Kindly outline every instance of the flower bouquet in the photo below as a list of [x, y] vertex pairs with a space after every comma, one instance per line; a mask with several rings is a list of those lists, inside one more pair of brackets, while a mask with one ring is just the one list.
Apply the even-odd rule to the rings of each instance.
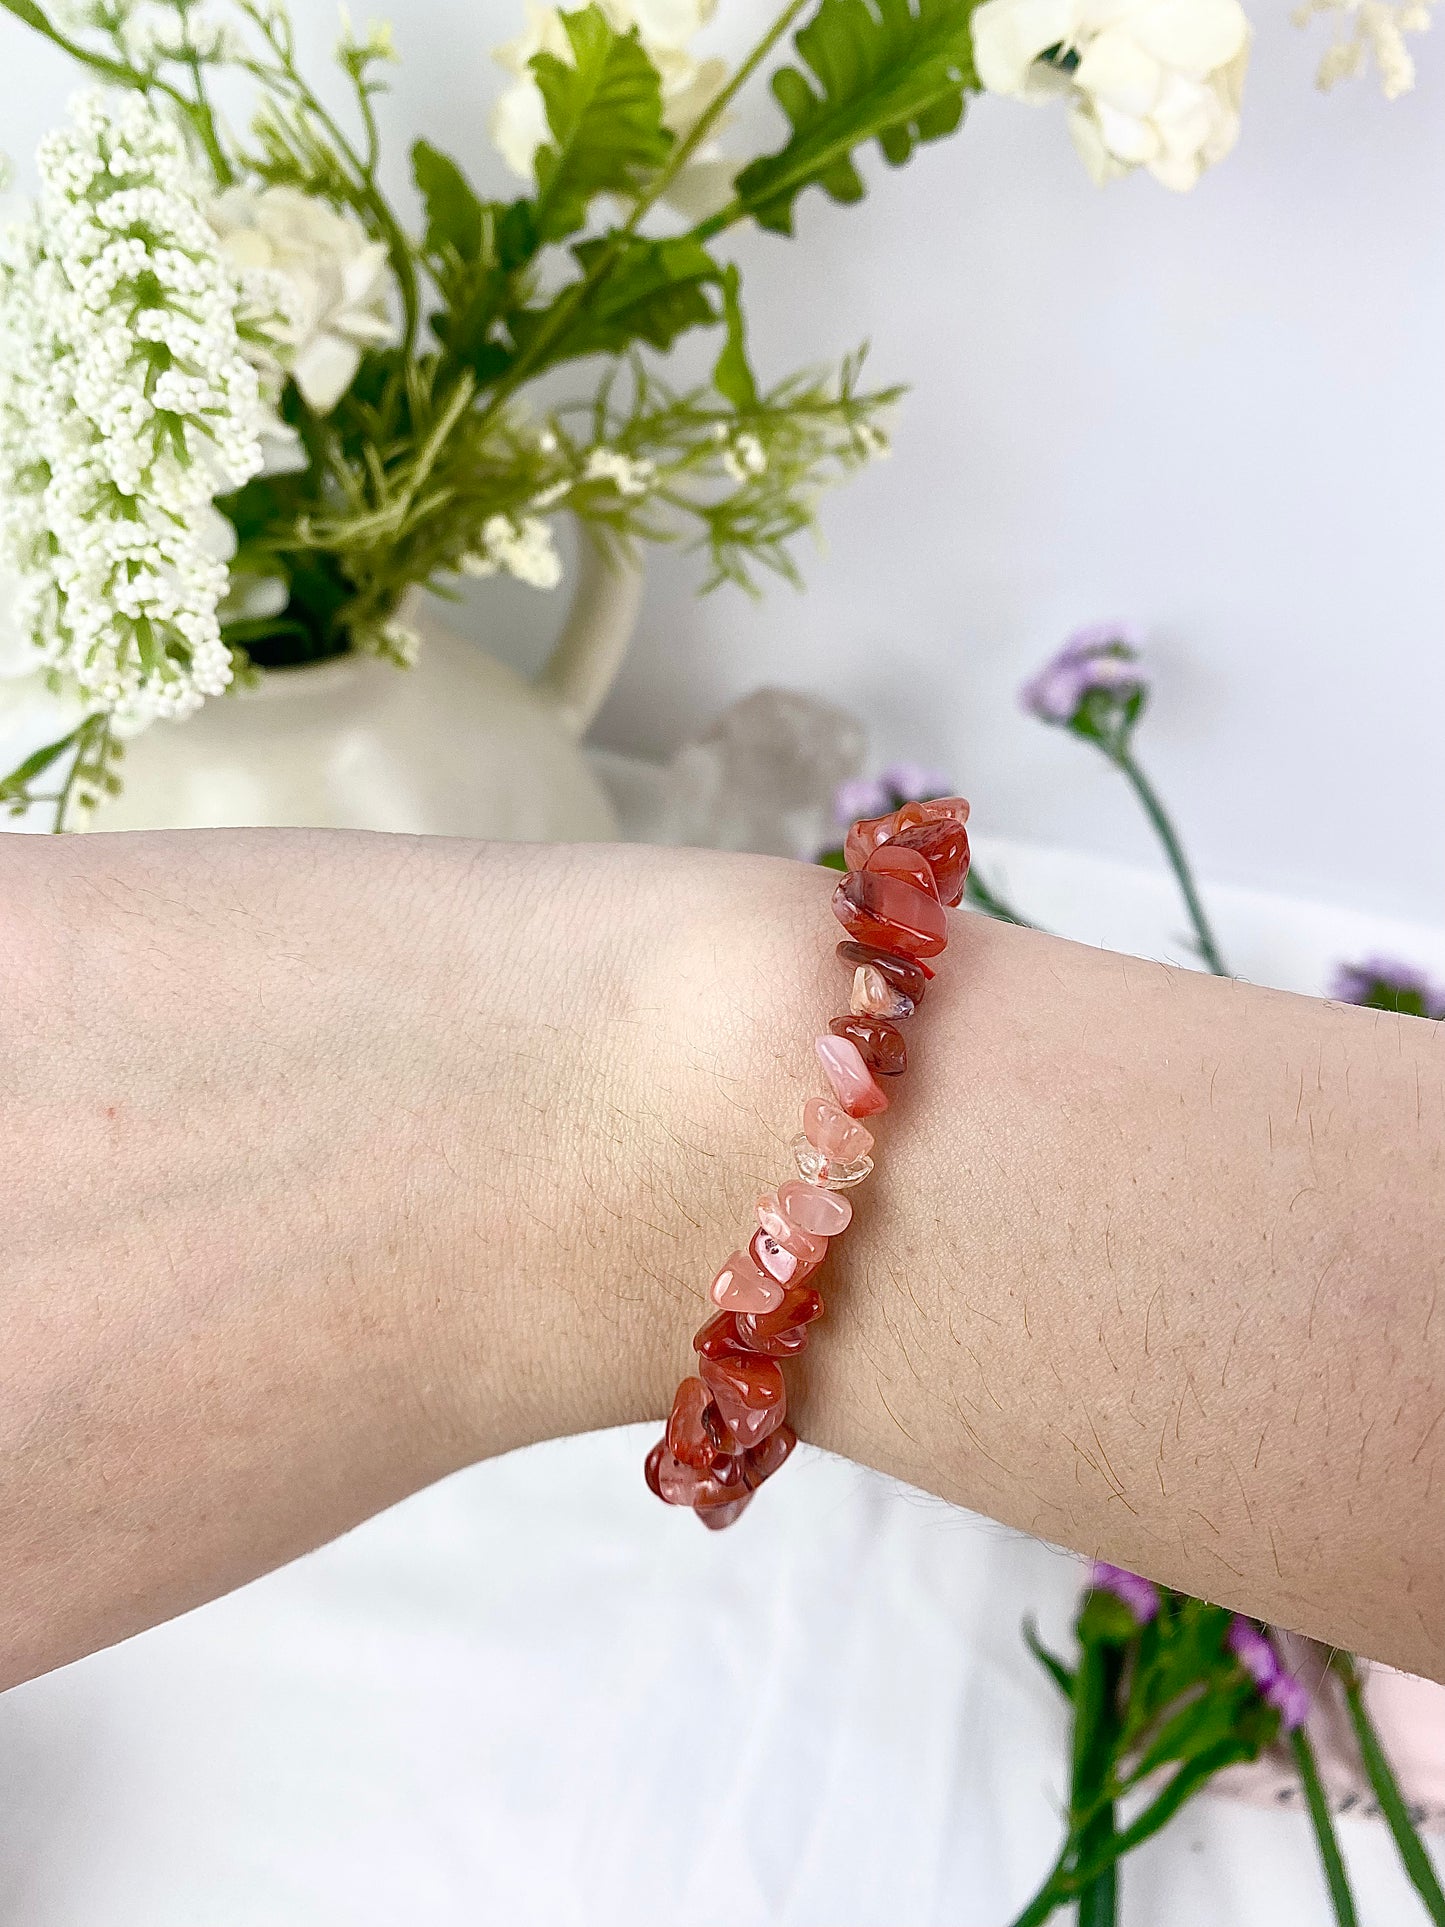
[[[70, 0], [62, 16], [34, 0], [0, 0], [6, 14], [69, 54], [95, 84], [39, 150], [39, 196], [0, 254], [0, 633], [0, 693], [10, 714], [28, 704], [42, 739], [0, 782], [0, 805], [74, 827], [117, 782], [121, 739], [156, 719], [180, 720], [239, 680], [357, 650], [409, 664], [419, 641], [403, 610], [407, 591], [501, 572], [546, 589], [562, 574], [550, 519], [567, 509], [605, 546], [690, 536], [705, 553], [707, 585], [795, 573], [789, 545], [812, 521], [819, 488], [886, 450], [884, 420], [897, 391], [863, 386], [861, 352], [831, 371], [760, 381], [749, 357], [740, 269], [716, 244], [745, 226], [790, 236], [798, 197], [814, 186], [841, 204], [864, 196], [863, 153], [875, 144], [893, 167], [959, 127], [972, 91], [1067, 99], [1075, 138], [1098, 179], [1139, 167], [1182, 189], [1233, 145], [1250, 30], [1239, 0], [1130, 0], [1101, 14], [1084, 0], [790, 0], [733, 70], [690, 49], [713, 0], [606, 0], [562, 11], [532, 4], [525, 33], [498, 54], [511, 79], [493, 117], [494, 140], [523, 189], [490, 198], [459, 162], [423, 137], [410, 149], [418, 221], [384, 191], [376, 101], [395, 51], [389, 27], [343, 28], [335, 52], [351, 110], [339, 113], [303, 70], [283, 0]], [[1327, 81], [1357, 67], [1368, 42], [1393, 92], [1411, 79], [1402, 31], [1423, 24], [1422, 0], [1334, 0], [1356, 31], [1327, 58]], [[776, 144], [748, 159], [723, 151], [732, 102], [768, 65], [782, 119]], [[700, 331], [714, 333], [710, 381], [676, 388], [657, 373], [657, 358]], [[248, 95], [249, 121], [233, 127], [217, 105]]]

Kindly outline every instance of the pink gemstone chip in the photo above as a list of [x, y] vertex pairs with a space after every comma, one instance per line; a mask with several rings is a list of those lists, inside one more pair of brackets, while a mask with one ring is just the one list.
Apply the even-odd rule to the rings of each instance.
[[775, 1192], [759, 1198], [757, 1206], [757, 1217], [763, 1231], [785, 1249], [793, 1253], [799, 1259], [799, 1268], [792, 1282], [798, 1282], [821, 1262], [827, 1251], [827, 1241], [805, 1232], [787, 1216]]
[[784, 1294], [783, 1284], [760, 1269], [747, 1254], [734, 1250], [713, 1280], [710, 1290], [711, 1299], [724, 1311], [735, 1312], [763, 1313], [774, 1310], [782, 1303]]
[[830, 1084], [842, 1108], [854, 1119], [886, 1110], [889, 1101], [874, 1079], [856, 1045], [849, 1039], [829, 1032], [815, 1039], [815, 1049]]
[[749, 1244], [748, 1253], [758, 1267], [782, 1285], [789, 1284], [799, 1267], [800, 1259], [760, 1226]]
[[804, 1132], [809, 1141], [832, 1162], [848, 1163], [871, 1153], [874, 1142], [873, 1134], [829, 1099], [819, 1097], [810, 1099], [804, 1105]]
[[838, 1192], [826, 1189], [797, 1180], [791, 1180], [779, 1187], [779, 1201], [788, 1217], [802, 1229], [813, 1235], [832, 1237], [842, 1232], [852, 1219], [852, 1207], [850, 1201]]

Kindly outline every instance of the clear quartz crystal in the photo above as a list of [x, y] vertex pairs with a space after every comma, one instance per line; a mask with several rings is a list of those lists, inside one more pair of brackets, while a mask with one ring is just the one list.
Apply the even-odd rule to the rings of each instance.
[[792, 1148], [800, 1175], [808, 1182], [830, 1189], [847, 1188], [862, 1181], [873, 1170], [873, 1159], [866, 1155], [845, 1161], [828, 1158], [801, 1133], [794, 1139]]

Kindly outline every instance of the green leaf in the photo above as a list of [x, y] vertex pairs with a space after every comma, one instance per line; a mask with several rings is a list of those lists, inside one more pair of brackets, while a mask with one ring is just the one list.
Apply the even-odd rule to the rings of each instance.
[[[1059, 1657], [1042, 1644], [1035, 1621], [1030, 1617], [1024, 1621], [1022, 1629], [1023, 1637], [1031, 1653], [1049, 1674], [1066, 1700], [1072, 1704], [1075, 1690], [1075, 1676]], [[836, 867], [843, 868], [844, 864], [840, 861]]]
[[861, 199], [865, 189], [853, 158], [855, 150], [876, 139], [890, 164], [897, 166], [908, 160], [917, 144], [951, 134], [962, 121], [965, 93], [979, 87], [972, 59], [970, 16], [974, 0], [823, 0], [815, 16], [794, 38], [804, 69], [785, 65], [773, 76], [772, 89], [792, 125], [792, 136], [782, 150], [754, 161], [737, 176], [736, 191], [741, 210], [772, 231], [791, 234], [796, 196], [810, 185], [819, 185], [834, 200], [847, 203]]
[[756, 409], [758, 397], [756, 382], [747, 356], [745, 323], [740, 300], [740, 277], [736, 264], [729, 264], [723, 271], [720, 283], [727, 338], [713, 370], [713, 386], [739, 412]]
[[573, 51], [571, 63], [544, 51], [529, 62], [542, 94], [553, 141], [539, 148], [534, 161], [538, 186], [535, 209], [539, 237], [557, 241], [585, 226], [589, 201], [600, 193], [635, 195], [647, 177], [664, 163], [674, 139], [662, 122], [661, 82], [634, 32], [617, 34], [597, 5], [560, 16]]
[[[48, 769], [75, 744], [81, 731], [77, 728], [62, 738], [36, 750], [0, 781], [0, 800], [7, 800], [23, 794], [29, 783]], [[10, 0], [0, 0], [0, 4], [8, 4]]]
[[1081, 1863], [1072, 1880], [1076, 1889], [1095, 1879], [1105, 1867], [1123, 1857], [1161, 1829], [1208, 1780], [1228, 1766], [1252, 1757], [1250, 1750], [1243, 1742], [1227, 1740], [1181, 1766], [1158, 1795], [1130, 1825], [1113, 1836], [1106, 1851], [1097, 1858]]
[[483, 206], [456, 162], [424, 139], [418, 139], [412, 146], [413, 177], [423, 201], [426, 218], [424, 246], [429, 255], [451, 250], [464, 262], [474, 261], [481, 249], [483, 228]]
[[[714, 325], [719, 318], [707, 291], [720, 280], [720, 270], [702, 246], [687, 235], [660, 240], [632, 239], [535, 364], [534, 370], [591, 354], [620, 354], [638, 340], [660, 350], [669, 349], [680, 334], [695, 326]], [[522, 310], [510, 319], [518, 350], [523, 352], [557, 306], [570, 297], [565, 287], [549, 309]], [[578, 245], [573, 251], [585, 275], [611, 240], [605, 236]]]

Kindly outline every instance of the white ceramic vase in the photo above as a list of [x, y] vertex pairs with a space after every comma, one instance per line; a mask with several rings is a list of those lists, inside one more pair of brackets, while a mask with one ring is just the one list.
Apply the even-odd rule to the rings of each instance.
[[579, 544], [572, 602], [560, 637], [542, 673], [530, 683], [438, 620], [435, 604], [417, 594], [404, 613], [424, 638], [417, 665], [406, 671], [376, 657], [352, 656], [266, 673], [258, 687], [213, 700], [183, 724], [156, 724], [127, 748], [123, 792], [97, 812], [94, 827], [105, 830], [265, 826], [346, 828], [458, 835], [505, 840], [606, 840], [618, 834], [611, 806], [581, 754], [580, 739], [611, 686], [632, 635], [643, 584], [639, 567], [611, 561], [584, 538]]

